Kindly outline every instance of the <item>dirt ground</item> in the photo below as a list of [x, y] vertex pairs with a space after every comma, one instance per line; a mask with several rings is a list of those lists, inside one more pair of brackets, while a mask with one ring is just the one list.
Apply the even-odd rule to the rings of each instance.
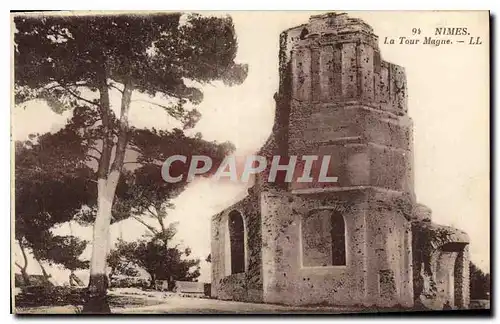
[[[334, 313], [357, 312], [361, 309], [334, 307], [293, 307], [277, 305], [225, 301], [205, 298], [187, 297], [182, 297], [177, 295], [155, 291], [144, 291], [132, 288], [109, 290], [109, 300], [112, 313], [125, 314], [239, 314], [246, 313], [244, 314], [257, 313], [261, 314], [302, 313]], [[81, 306], [77, 306], [67, 305], [68, 306], [46, 307], [16, 308], [15, 314], [73, 314], [81, 312]]]
[[[254, 314], [273, 314], [296, 313], [340, 313], [359, 312], [359, 310], [343, 308], [325, 307], [292, 307], [276, 305], [236, 302], [207, 299], [171, 296], [159, 300], [155, 298], [147, 297], [115, 296], [110, 299], [112, 313], [119, 314]], [[20, 308], [16, 309], [16, 314], [71, 314], [80, 313], [81, 307], [69, 305], [68, 306], [48, 307]]]
[[[391, 312], [399, 312], [402, 310], [376, 310], [358, 307], [311, 306], [303, 307], [297, 307], [280, 305], [225, 301], [206, 298], [186, 297], [173, 294], [156, 291], [144, 291], [132, 288], [110, 290], [108, 294], [112, 313], [117, 314], [335, 314], [358, 313]], [[48, 307], [19, 308], [15, 309], [17, 314], [73, 314], [81, 312], [81, 306], [77, 306], [67, 305], [68, 306]]]

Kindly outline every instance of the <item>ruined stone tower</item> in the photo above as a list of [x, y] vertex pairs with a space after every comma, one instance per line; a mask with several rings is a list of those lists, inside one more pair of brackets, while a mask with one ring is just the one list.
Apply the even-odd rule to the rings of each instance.
[[[339, 178], [336, 183], [267, 182], [269, 169], [259, 174], [247, 197], [214, 217], [212, 224], [212, 293], [216, 298], [298, 305], [324, 303], [339, 305], [393, 306], [412, 307], [420, 296], [415, 296], [413, 281], [430, 275], [415, 275], [412, 239], [412, 222], [415, 218], [415, 197], [413, 183], [412, 122], [407, 113], [406, 78], [403, 67], [383, 61], [378, 46], [378, 39], [370, 26], [345, 14], [327, 14], [311, 17], [309, 23], [282, 32], [280, 42], [280, 86], [277, 94], [275, 124], [271, 136], [259, 153], [269, 157], [277, 155], [284, 157], [314, 155], [331, 157], [328, 174]], [[454, 248], [464, 254], [467, 237], [453, 238], [461, 242]], [[440, 299], [453, 296], [463, 308], [465, 301], [455, 290]], [[418, 268], [431, 259], [419, 252]], [[413, 222], [413, 227], [422, 228], [421, 222]]]

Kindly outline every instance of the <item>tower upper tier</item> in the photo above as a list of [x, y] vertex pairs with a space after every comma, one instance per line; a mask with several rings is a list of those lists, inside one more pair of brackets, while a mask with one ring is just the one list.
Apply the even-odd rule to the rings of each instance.
[[290, 71], [293, 78], [288, 81], [290, 87], [292, 99], [304, 102], [330, 103], [341, 101], [357, 101], [375, 109], [379, 109], [399, 115], [407, 114], [406, 77], [402, 67], [382, 60], [378, 46], [378, 38], [371, 27], [359, 19], [349, 17], [345, 14], [329, 13], [311, 17], [308, 24], [301, 25], [285, 31], [281, 34], [280, 77], [282, 86]]

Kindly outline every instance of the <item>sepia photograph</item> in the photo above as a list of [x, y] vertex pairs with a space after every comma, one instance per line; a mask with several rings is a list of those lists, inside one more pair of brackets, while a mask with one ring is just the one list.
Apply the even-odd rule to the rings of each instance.
[[490, 13], [486, 11], [332, 11], [65, 11], [11, 12], [11, 314], [373, 314], [491, 314], [490, 235]]

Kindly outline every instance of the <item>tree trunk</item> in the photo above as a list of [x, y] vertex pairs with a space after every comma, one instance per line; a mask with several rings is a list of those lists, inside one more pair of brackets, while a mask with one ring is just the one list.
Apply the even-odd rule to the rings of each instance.
[[109, 232], [112, 214], [112, 208], [116, 189], [120, 176], [123, 165], [128, 138], [128, 117], [129, 109], [133, 87], [130, 83], [126, 82], [124, 88], [122, 98], [120, 120], [118, 132], [118, 138], [114, 160], [110, 168], [111, 157], [111, 153], [113, 146], [113, 134], [114, 130], [109, 118], [110, 109], [108, 87], [104, 79], [100, 89], [101, 111], [102, 122], [106, 129], [106, 134], [103, 140], [103, 147], [98, 170], [98, 185], [97, 216], [94, 224], [93, 241], [93, 245], [90, 268], [90, 276], [87, 300], [83, 309], [83, 313], [90, 313], [97, 314], [110, 313], [110, 308], [107, 299], [107, 291], [109, 284], [109, 279], [106, 274], [107, 256], [109, 245]]
[[168, 281], [167, 279], [168, 285], [168, 290], [170, 291], [174, 291], [175, 286], [175, 282], [172, 276], [168, 276]]
[[149, 273], [151, 277], [151, 281], [150, 286], [151, 288], [156, 290], [156, 278], [154, 273]]
[[24, 246], [21, 242], [21, 240], [18, 241], [21, 251], [24, 261], [24, 266], [19, 265], [17, 262], [15, 263], [19, 268], [25, 285], [28, 286], [30, 285], [30, 278], [27, 272], [27, 270], [28, 262], [26, 252]]
[[17, 265], [20, 271], [23, 279], [23, 281], [25, 286], [29, 286], [30, 284], [30, 278], [26, 270], [26, 267], [23, 267], [16, 262], [16, 267]]
[[47, 273], [42, 263], [39, 258], [35, 257], [35, 258], [39, 265], [40, 266], [45, 283], [50, 283], [50, 280], [49, 280], [51, 276]]
[[94, 226], [93, 237], [93, 245], [90, 268], [90, 277], [88, 291], [88, 299], [83, 310], [84, 313], [110, 313], [110, 309], [107, 300], [108, 278], [106, 274], [106, 259], [109, 242], [109, 231], [111, 219], [112, 204], [116, 187], [117, 184], [109, 183], [110, 179], [98, 179], [98, 201], [97, 214]]
[[74, 273], [71, 269], [71, 271], [70, 274], [68, 278], [69, 279], [69, 283], [70, 287], [73, 287], [77, 284], [74, 281], [73, 277]]
[[72, 269], [71, 272], [69, 276], [69, 283], [71, 287], [76, 287], [74, 286], [80, 287], [84, 285], [83, 283], [78, 276], [77, 277]]
[[30, 278], [26, 270], [26, 268], [21, 268], [20, 271], [21, 271], [21, 275], [22, 275], [25, 286], [29, 286], [30, 284]]

